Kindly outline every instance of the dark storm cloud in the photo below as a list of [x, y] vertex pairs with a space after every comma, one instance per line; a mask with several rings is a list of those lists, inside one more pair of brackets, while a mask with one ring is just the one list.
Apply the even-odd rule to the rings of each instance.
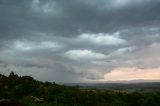
[[[0, 0], [0, 64], [4, 64], [15, 70], [24, 70], [23, 75], [28, 69], [30, 73], [34, 73], [35, 77], [42, 80], [47, 80], [47, 77], [42, 77], [46, 70], [46, 76], [50, 76], [49, 80], [54, 80], [60, 82], [71, 81], [72, 83], [74, 78], [76, 82], [88, 79], [103, 79], [103, 75], [115, 68], [124, 67], [138, 67], [142, 68], [155, 67], [159, 67], [158, 62], [160, 61], [157, 48], [160, 46], [160, 27], [160, 0], [87, 0], [17, 0]], [[149, 55], [143, 54], [149, 51]], [[0, 66], [1, 69], [6, 70], [5, 68]], [[35, 72], [31, 70], [35, 68]], [[62, 78], [65, 74], [67, 76]], [[154, 56], [150, 55], [154, 54]]]
[[[44, 0], [46, 1], [40, 0], [38, 2], [30, 0], [19, 0], [13, 1], [7, 0], [5, 1], [1, 1], [0, 11], [1, 17], [1, 34], [5, 35], [6, 38], [10, 37], [12, 38], [24, 36], [32, 35], [32, 32], [45, 32], [52, 33], [56, 35], [67, 36], [74, 36], [82, 32], [80, 31], [87, 32], [113, 32], [117, 30], [124, 29], [129, 27], [133, 27], [149, 25], [157, 25], [160, 17], [159, 13], [160, 9], [160, 2], [157, 0], [153, 1], [149, 1], [141, 0], [144, 1], [133, 5], [132, 1], [125, 4], [121, 7], [115, 2], [120, 0], [107, 1], [101, 0], [97, 2], [96, 0], [93, 1], [89, 0], [85, 1], [73, 0], [66, 1], [62, 0]], [[54, 9], [52, 11], [48, 9]], [[54, 11], [58, 12], [60, 13], [55, 13]], [[123, 2], [127, 1], [129, 0], [125, 0]]]

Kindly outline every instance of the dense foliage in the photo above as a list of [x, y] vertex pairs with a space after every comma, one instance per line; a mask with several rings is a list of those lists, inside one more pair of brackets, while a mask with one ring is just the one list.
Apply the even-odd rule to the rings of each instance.
[[0, 99], [14, 99], [18, 100], [24, 104], [26, 106], [160, 106], [160, 91], [159, 89], [151, 91], [146, 93], [138, 92], [126, 93], [128, 92], [119, 92], [103, 90], [93, 89], [82, 89], [77, 86], [73, 87], [66, 86], [48, 82], [42, 83], [44, 82], [37, 81], [32, 78], [33, 77], [27, 76], [23, 76], [21, 77], [17, 75], [12, 72], [8, 77], [4, 76], [5, 75], [0, 75]]

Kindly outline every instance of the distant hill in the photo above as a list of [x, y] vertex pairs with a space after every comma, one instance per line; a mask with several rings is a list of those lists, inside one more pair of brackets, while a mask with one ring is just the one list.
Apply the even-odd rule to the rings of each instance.
[[150, 88], [160, 88], [160, 82], [139, 82], [129, 83], [124, 82], [122, 83], [70, 83], [69, 85], [69, 83], [65, 85], [73, 86], [78, 85], [81, 87], [91, 87], [95, 88], [93, 87], [98, 88], [107, 88], [105, 89], [114, 88], [127, 88], [125, 89], [130, 88], [128, 89], [136, 88], [140, 88], [144, 89], [147, 88], [145, 89]]

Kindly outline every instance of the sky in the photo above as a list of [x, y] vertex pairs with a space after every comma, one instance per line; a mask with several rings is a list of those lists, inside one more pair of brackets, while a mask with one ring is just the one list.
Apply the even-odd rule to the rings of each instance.
[[160, 5], [160, 0], [0, 0], [0, 73], [7, 75], [12, 71], [20, 75], [28, 75], [33, 77], [38, 80], [66, 83], [89, 82], [119, 81], [142, 80], [160, 80]]

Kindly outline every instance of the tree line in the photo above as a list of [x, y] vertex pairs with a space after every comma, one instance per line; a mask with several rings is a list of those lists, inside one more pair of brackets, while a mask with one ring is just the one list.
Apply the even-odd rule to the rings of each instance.
[[55, 82], [44, 82], [38, 81], [29, 76], [19, 76], [15, 73], [11, 72], [9, 76], [5, 76], [1, 74], [0, 75], [0, 101], [3, 99], [10, 100], [16, 100], [20, 102], [24, 106], [160, 106], [160, 90], [158, 89], [151, 92], [144, 93], [140, 92], [134, 92], [130, 93], [124, 92], [115, 92], [111, 90], [88, 89], [82, 89], [78, 86], [66, 86], [54, 83]]

